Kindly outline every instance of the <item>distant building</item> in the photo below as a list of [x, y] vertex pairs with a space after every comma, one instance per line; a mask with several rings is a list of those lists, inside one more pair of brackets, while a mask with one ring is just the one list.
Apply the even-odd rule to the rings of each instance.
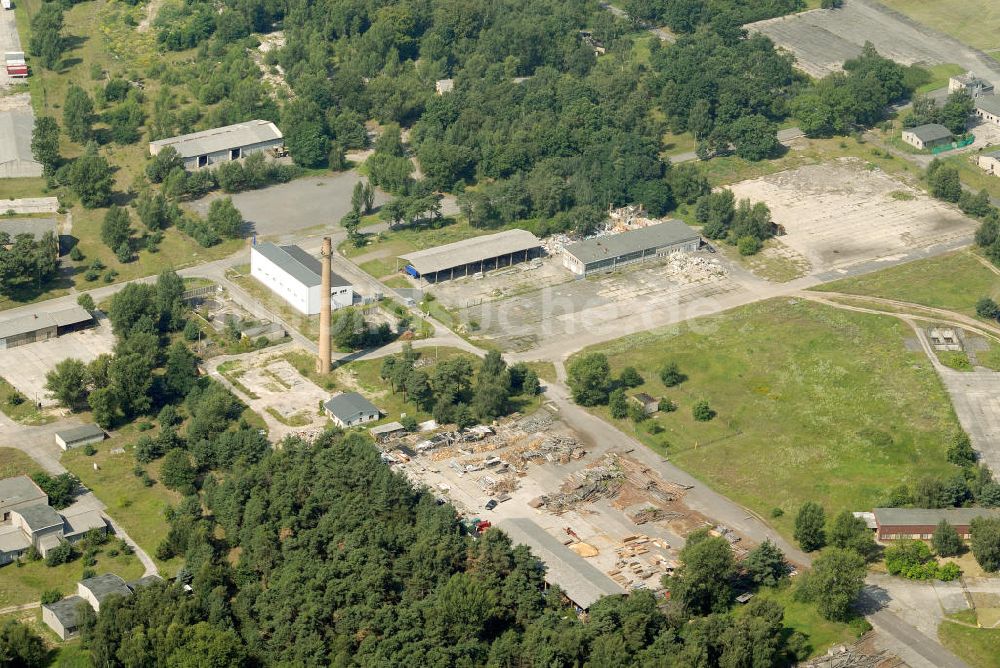
[[94, 325], [93, 315], [78, 305], [69, 309], [52, 313], [39, 313], [23, 316], [0, 322], [0, 350], [54, 338], [61, 335]]
[[95, 424], [86, 424], [81, 426], [60, 430], [55, 433], [55, 442], [64, 451], [73, 448], [104, 441], [106, 435], [103, 429]]
[[[320, 261], [299, 247], [293, 245], [279, 246], [269, 242], [254, 245], [251, 250], [251, 275], [303, 314], [314, 315], [320, 312], [321, 298], [321, 277], [322, 267]], [[333, 311], [353, 304], [353, 287], [350, 282], [331, 271], [331, 284], [330, 300]]]
[[442, 95], [446, 93], [454, 91], [454, 80], [449, 78], [450, 79], [445, 79], [437, 80], [435, 84], [435, 91], [437, 95]]
[[980, 154], [977, 161], [979, 167], [984, 171], [992, 175], [1000, 176], [1000, 151], [994, 151]]
[[380, 442], [384, 442], [397, 435], [405, 432], [405, 428], [401, 423], [397, 421], [371, 428], [369, 432], [373, 438]]
[[948, 92], [953, 93], [959, 91], [964, 91], [974, 98], [994, 94], [994, 86], [991, 82], [976, 76], [971, 72], [949, 78]]
[[630, 400], [640, 406], [643, 410], [645, 414], [650, 415], [656, 413], [659, 409], [659, 400], [646, 393], [638, 393], [631, 396]]
[[994, 96], [986, 96], [975, 99], [975, 114], [982, 119], [989, 122], [1000, 125], [1000, 97]]
[[481, 236], [409, 253], [404, 259], [409, 260], [404, 269], [410, 276], [434, 282], [475, 274], [510, 266], [518, 262], [526, 261], [541, 254], [541, 242], [533, 233], [518, 228], [493, 234]]
[[59, 514], [48, 505], [48, 496], [26, 475], [0, 480], [0, 565], [10, 562], [18, 558], [32, 546], [44, 557], [48, 551], [63, 541], [76, 542], [92, 529], [107, 531], [107, 524], [100, 512], [94, 510], [73, 514]]
[[580, 276], [603, 271], [612, 271], [620, 267], [650, 259], [662, 258], [676, 252], [694, 252], [700, 248], [701, 238], [699, 234], [681, 221], [670, 220], [665, 222], [608, 236], [593, 238], [570, 244], [563, 249], [563, 263], [566, 268]]
[[937, 525], [943, 520], [952, 525], [963, 539], [969, 539], [969, 526], [972, 520], [977, 517], [1000, 518], [1000, 508], [955, 508], [933, 509], [905, 508], [875, 508], [873, 512], [876, 526], [876, 538], [881, 541], [909, 539], [930, 540]]
[[168, 146], [173, 147], [184, 161], [185, 169], [192, 171], [225, 162], [242, 159], [253, 153], [270, 150], [280, 150], [283, 146], [283, 135], [273, 122], [261, 120], [253, 120], [236, 124], [150, 142], [149, 147], [150, 154], [154, 156]]
[[902, 133], [902, 140], [907, 143], [921, 150], [933, 148], [937, 146], [950, 143], [952, 140], [952, 133], [943, 125], [933, 123], [923, 125], [908, 129], [904, 129]]
[[372, 421], [378, 420], [381, 414], [378, 408], [357, 392], [346, 392], [333, 397], [324, 404], [325, 413], [340, 427], [346, 428]]

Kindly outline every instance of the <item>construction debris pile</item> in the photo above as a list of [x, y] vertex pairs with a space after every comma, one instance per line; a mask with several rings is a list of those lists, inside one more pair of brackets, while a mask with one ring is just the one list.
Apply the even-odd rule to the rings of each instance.
[[680, 283], [689, 284], [718, 279], [726, 276], [727, 272], [718, 259], [684, 253], [674, 253], [669, 256], [664, 268], [664, 275]]
[[875, 650], [870, 641], [871, 633], [865, 635], [850, 646], [840, 645], [830, 648], [824, 656], [814, 658], [806, 662], [799, 664], [800, 668], [897, 668], [905, 665], [903, 661], [897, 657], [889, 654], [884, 650]]
[[677, 511], [669, 511], [656, 507], [649, 506], [630, 513], [626, 513], [627, 517], [636, 525], [640, 525], [652, 522], [663, 521], [673, 519], [679, 519], [685, 517], [685, 514]]
[[625, 481], [625, 471], [618, 465], [618, 456], [611, 456], [608, 465], [592, 467], [579, 472], [573, 476], [563, 485], [560, 493], [546, 498], [545, 503], [547, 509], [556, 514], [560, 514], [575, 507], [577, 504], [593, 502], [601, 498], [615, 498]]

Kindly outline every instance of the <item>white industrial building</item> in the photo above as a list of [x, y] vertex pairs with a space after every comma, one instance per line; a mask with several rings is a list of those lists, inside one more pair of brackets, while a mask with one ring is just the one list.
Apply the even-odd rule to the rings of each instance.
[[[319, 314], [321, 303], [322, 266], [319, 260], [295, 245], [279, 246], [269, 242], [256, 244], [251, 250], [251, 275], [300, 312], [307, 315]], [[331, 272], [330, 302], [332, 311], [353, 304], [353, 286], [345, 279]]]
[[253, 153], [264, 151], [271, 149], [280, 150], [283, 145], [283, 135], [273, 122], [261, 120], [254, 120], [232, 125], [149, 142], [149, 153], [154, 156], [168, 146], [173, 147], [184, 161], [185, 169], [192, 171], [229, 161], [242, 159]]

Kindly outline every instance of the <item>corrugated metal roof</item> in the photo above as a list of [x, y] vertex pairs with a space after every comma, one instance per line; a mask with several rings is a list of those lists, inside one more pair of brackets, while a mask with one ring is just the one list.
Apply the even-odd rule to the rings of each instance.
[[995, 116], [1000, 116], [1000, 96], [989, 95], [976, 98], [975, 101], [976, 108], [982, 110]]
[[923, 142], [937, 141], [943, 139], [951, 139], [952, 133], [945, 126], [934, 123], [917, 126], [904, 131], [912, 133]]
[[73, 325], [92, 320], [93, 316], [81, 307], [75, 306], [69, 309], [52, 313], [40, 313], [23, 316], [6, 321], [0, 322], [0, 339], [28, 333], [51, 327], [62, 327]]
[[432, 248], [414, 252], [402, 257], [421, 274], [432, 274], [445, 270], [513, 253], [528, 251], [540, 247], [541, 243], [535, 235], [528, 231], [519, 229], [513, 229], [494, 234], [476, 237]]
[[602, 260], [614, 258], [644, 250], [688, 242], [700, 239], [700, 235], [687, 225], [679, 220], [669, 220], [662, 223], [609, 236], [593, 238], [574, 243], [564, 248], [564, 252], [576, 258], [584, 264], [588, 264]]
[[283, 135], [272, 122], [263, 120], [253, 120], [236, 124], [150, 142], [151, 153], [153, 148], [161, 149], [171, 145], [181, 157], [187, 158], [249, 146], [255, 144], [282, 139]]
[[[321, 286], [321, 276], [322, 268], [320, 260], [295, 245], [278, 246], [270, 242], [264, 242], [254, 246], [253, 250], [259, 253], [290, 275], [293, 279], [307, 287]], [[349, 281], [331, 271], [331, 287], [342, 287], [351, 285]]]
[[943, 519], [954, 525], [968, 525], [975, 517], [1000, 517], [1000, 508], [955, 508], [933, 509], [905, 508], [874, 508], [873, 513], [879, 526], [903, 526], [936, 525]]
[[574, 603], [586, 610], [604, 595], [623, 595], [624, 591], [615, 582], [582, 557], [571, 551], [536, 523], [527, 518], [502, 519], [499, 524], [501, 529], [507, 533], [515, 544], [526, 544], [536, 556], [546, 564], [545, 580], [550, 584], [558, 585]]
[[350, 422], [361, 416], [369, 414], [373, 412], [378, 413], [378, 408], [360, 394], [356, 392], [347, 392], [335, 396], [325, 402], [324, 407], [339, 419], [345, 423]]

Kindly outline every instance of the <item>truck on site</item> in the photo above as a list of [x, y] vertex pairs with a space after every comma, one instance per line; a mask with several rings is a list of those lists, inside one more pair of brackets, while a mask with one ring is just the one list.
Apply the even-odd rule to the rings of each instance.
[[23, 78], [27, 77], [29, 73], [29, 69], [23, 52], [6, 52], [4, 57], [7, 75], [16, 78]]

